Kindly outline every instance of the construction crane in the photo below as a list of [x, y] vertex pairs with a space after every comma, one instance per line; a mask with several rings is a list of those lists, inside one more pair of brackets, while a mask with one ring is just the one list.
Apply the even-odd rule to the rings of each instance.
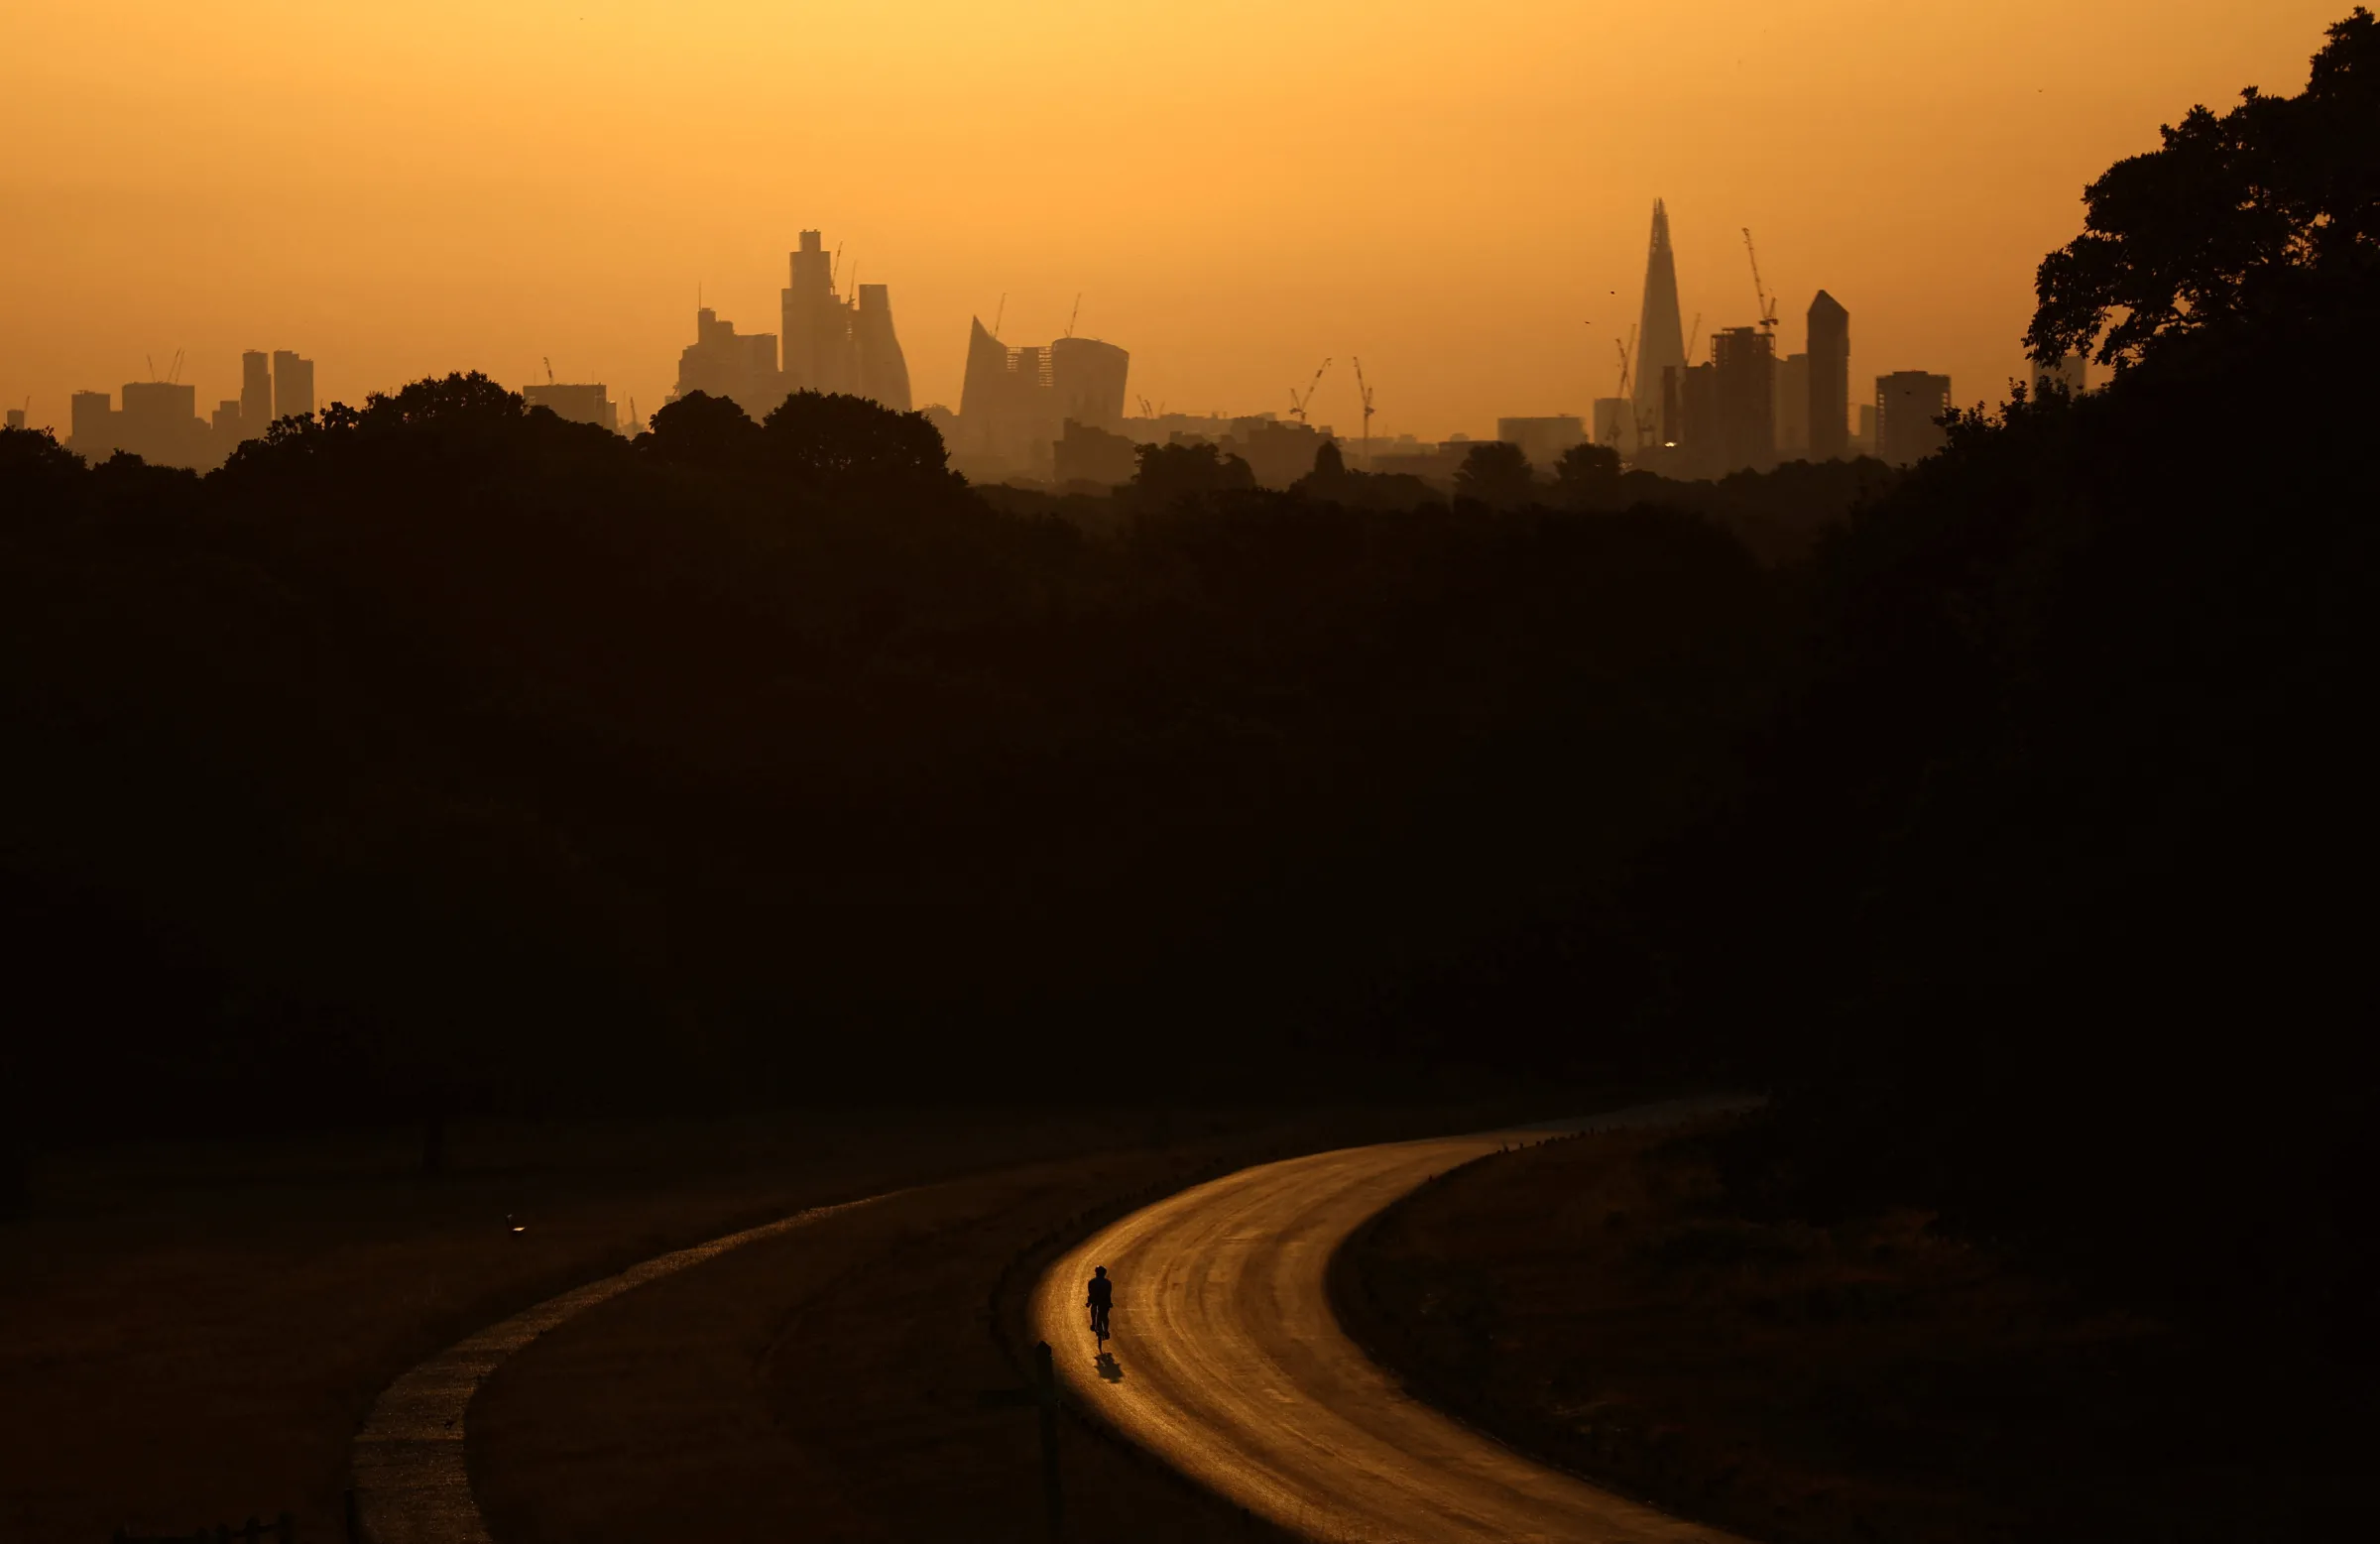
[[1622, 399], [1631, 399], [1632, 355], [1637, 330], [1636, 326], [1631, 325], [1628, 338], [1624, 341], [1614, 339], [1619, 361], [1619, 374], [1617, 388], [1617, 396]]
[[1695, 317], [1693, 325], [1688, 334], [1684, 357], [1689, 364], [1693, 360], [1695, 343], [1699, 339], [1700, 331], [1701, 315], [1698, 311]]
[[547, 379], [548, 386], [556, 383], [556, 377], [549, 356], [541, 356]]
[[1307, 421], [1308, 406], [1332, 360], [1327, 358], [1317, 370], [1302, 396], [1293, 388], [1289, 390], [1292, 404], [1291, 415], [1301, 425]]
[[1758, 268], [1752, 234], [1747, 226], [1742, 232], [1752, 273], [1759, 309], [1759, 325], [1763, 330], [1772, 332], [1777, 323], [1776, 298], [1765, 291]]
[[1076, 323], [1079, 315], [1082, 294], [1078, 293], [1075, 298], [1067, 326], [1063, 335], [1069, 339], [1073, 336]]
[[1144, 395], [1137, 398], [1138, 404], [1141, 411], [1141, 416], [1145, 419], [1153, 419], [1161, 416], [1151, 405], [1148, 399]]
[[1362, 418], [1362, 440], [1361, 457], [1365, 471], [1370, 470], [1369, 444], [1369, 423], [1374, 414], [1373, 390], [1366, 382], [1359, 357], [1354, 357], [1353, 364], [1359, 387]]

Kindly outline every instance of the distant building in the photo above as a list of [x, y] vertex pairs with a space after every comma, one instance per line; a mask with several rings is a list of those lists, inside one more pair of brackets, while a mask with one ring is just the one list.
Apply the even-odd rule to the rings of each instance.
[[273, 418], [273, 386], [269, 355], [262, 350], [247, 350], [241, 355], [242, 379], [238, 427], [242, 437], [261, 437]]
[[1067, 490], [1106, 490], [1130, 482], [1136, 474], [1139, 444], [1127, 435], [1092, 426], [1070, 418], [1063, 421], [1061, 435], [1053, 444], [1053, 481]]
[[1687, 369], [1686, 348], [1669, 225], [1663, 201], [1655, 200], [1634, 362], [1635, 421], [1655, 425], [1664, 422], [1667, 372]]
[[887, 285], [859, 285], [858, 299], [852, 322], [857, 368], [856, 393], [892, 410], [904, 413], [911, 410], [911, 389], [904, 356], [895, 334]]
[[77, 392], [71, 397], [69, 448], [95, 462], [119, 451], [137, 455], [154, 464], [200, 469], [219, 461], [209, 425], [196, 415], [194, 386], [171, 382], [132, 382], [122, 388], [120, 409], [112, 406], [109, 393]]
[[1808, 356], [1807, 391], [1808, 453], [1811, 460], [1837, 459], [1846, 455], [1849, 401], [1849, 320], [1847, 311], [1824, 290], [1820, 291], [1807, 311], [1806, 347]]
[[1633, 400], [1625, 398], [1596, 399], [1593, 405], [1593, 435], [1595, 443], [1616, 449], [1624, 456], [1632, 456], [1636, 449], [1636, 441]]
[[1775, 444], [1778, 460], [1785, 461], [1808, 459], [1810, 454], [1810, 431], [1809, 355], [1797, 352], [1777, 361], [1773, 396], [1775, 417]]
[[1858, 426], [1846, 445], [1850, 457], [1870, 457], [1876, 455], [1876, 406], [1872, 403], [1860, 403], [1856, 410]]
[[21, 430], [27, 427], [27, 412], [23, 409], [8, 409], [5, 413], [5, 428], [13, 430]]
[[1875, 426], [1875, 454], [1890, 465], [1909, 466], [1940, 449], [1947, 441], [1947, 433], [1938, 420], [1950, 411], [1952, 387], [1950, 377], [1908, 370], [1876, 378]]
[[977, 318], [972, 322], [953, 456], [972, 475], [1021, 474], [1042, 479], [1052, 476], [1052, 447], [1066, 419], [1112, 432], [1122, 431], [1130, 354], [1118, 346], [1089, 338], [1062, 338], [1046, 346], [1012, 348], [997, 338]]
[[733, 400], [757, 420], [780, 406], [788, 392], [777, 364], [777, 336], [770, 333], [739, 334], [732, 322], [720, 320], [713, 308], [704, 307], [697, 311], [697, 340], [682, 350], [673, 401], [697, 393]]
[[821, 232], [810, 230], [800, 232], [798, 249], [789, 254], [789, 283], [780, 296], [783, 385], [787, 393], [803, 390], [831, 393], [850, 393], [858, 375], [849, 308], [835, 291], [834, 258], [823, 250]]
[[1773, 334], [1759, 327], [1746, 326], [1720, 330], [1711, 339], [1712, 359], [1717, 372], [1720, 453], [1717, 469], [1721, 474], [1746, 469], [1767, 470], [1776, 462], [1774, 396], [1776, 372]]
[[800, 231], [798, 248], [788, 255], [789, 283], [780, 295], [782, 388], [786, 394], [804, 390], [864, 396], [899, 413], [911, 411], [910, 386], [904, 358], [894, 330], [887, 285], [858, 286], [856, 296], [848, 300], [838, 292], [834, 257], [824, 250], [821, 231]]
[[2086, 353], [2066, 354], [2054, 363], [2045, 365], [2037, 361], [2032, 364], [2032, 393], [2035, 399], [2055, 391], [2074, 396], [2081, 396], [2089, 389], [2089, 361]]
[[1584, 420], [1574, 416], [1498, 417], [1496, 439], [1519, 446], [1525, 457], [1540, 474], [1548, 473], [1569, 449], [1588, 442], [1589, 438]]
[[1304, 422], [1283, 421], [1269, 414], [1234, 420], [1233, 432], [1222, 441], [1223, 450], [1246, 459], [1258, 486], [1283, 490], [1313, 471], [1321, 446], [1332, 438], [1328, 430], [1316, 428]]
[[114, 415], [110, 393], [79, 391], [71, 394], [68, 448], [90, 461], [103, 460], [114, 452], [116, 447]]
[[619, 432], [618, 411], [608, 396], [608, 387], [603, 384], [579, 384], [547, 383], [523, 387], [523, 395], [528, 408], [546, 408], [564, 420], [593, 424], [614, 432]]
[[273, 417], [277, 418], [309, 415], [314, 411], [314, 362], [292, 351], [276, 350], [272, 357]]

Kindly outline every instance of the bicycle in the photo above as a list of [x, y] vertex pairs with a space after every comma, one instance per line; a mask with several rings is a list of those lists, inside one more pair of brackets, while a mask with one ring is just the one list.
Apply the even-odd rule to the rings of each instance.
[[1109, 1338], [1109, 1319], [1112, 1311], [1111, 1306], [1096, 1304], [1089, 1305], [1090, 1328], [1100, 1349], [1104, 1350], [1105, 1341]]

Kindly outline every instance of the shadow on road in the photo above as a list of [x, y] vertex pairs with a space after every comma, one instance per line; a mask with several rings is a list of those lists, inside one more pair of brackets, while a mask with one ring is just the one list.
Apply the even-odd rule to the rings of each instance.
[[1113, 1353], [1101, 1352], [1094, 1363], [1101, 1377], [1110, 1383], [1121, 1383], [1124, 1379], [1124, 1372]]

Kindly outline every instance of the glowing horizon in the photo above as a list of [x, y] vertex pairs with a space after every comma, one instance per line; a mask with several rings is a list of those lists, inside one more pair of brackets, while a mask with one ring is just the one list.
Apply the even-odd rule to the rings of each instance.
[[259, 0], [235, 16], [132, 0], [17, 17], [0, 67], [0, 204], [13, 237], [0, 257], [0, 402], [64, 430], [69, 391], [118, 389], [182, 349], [201, 413], [238, 392], [239, 350], [292, 348], [318, 361], [317, 400], [352, 400], [423, 375], [477, 367], [515, 388], [555, 370], [651, 412], [672, 383], [698, 293], [744, 331], [775, 331], [786, 252], [804, 227], [845, 248], [843, 279], [887, 284], [919, 403], [955, 404], [971, 313], [1019, 343], [1047, 342], [1083, 296], [1078, 331], [1131, 350], [1131, 394], [1179, 411], [1275, 412], [1331, 357], [1312, 417], [1355, 434], [1354, 355], [1379, 394], [1374, 434], [1489, 433], [1498, 415], [1581, 414], [1617, 387], [1614, 346], [1636, 314], [1652, 199], [1668, 203], [1685, 313], [1710, 331], [1754, 319], [1741, 228], [1752, 228], [1786, 351], [1802, 348], [1802, 311], [1822, 286], [1851, 310], [1853, 401], [1879, 373], [1916, 367], [1952, 375], [1960, 402], [1997, 400], [2019, 370], [2034, 263], [2079, 230], [2082, 185], [2201, 101], [2220, 109], [2245, 85], [2291, 93], [2345, 0], [2105, 0], [2082, 15], [2050, 0], [1909, 15], [1888, 0], [1683, 0], [1658, 19], [1619, 5], [1497, 0], [1457, 11], [1407, 0], [1316, 0], [1294, 10], [1218, 0], [1189, 15], [1059, 0], [993, 9], [936, 0], [813, 10], [719, 0], [664, 9], [598, 0], [486, 7], [428, 0], [398, 16]]

